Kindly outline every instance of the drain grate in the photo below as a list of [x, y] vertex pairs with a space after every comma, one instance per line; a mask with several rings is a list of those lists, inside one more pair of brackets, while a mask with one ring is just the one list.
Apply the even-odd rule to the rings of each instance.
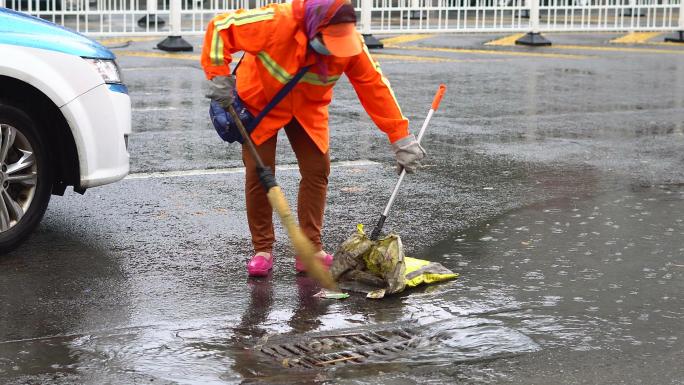
[[344, 333], [337, 334], [319, 335], [296, 341], [284, 343], [274, 343], [261, 346], [260, 351], [278, 361], [285, 367], [296, 368], [306, 368], [310, 369], [360, 363], [372, 356], [383, 356], [392, 355], [414, 346], [419, 339], [414, 332], [408, 329], [401, 328], [388, 330]]

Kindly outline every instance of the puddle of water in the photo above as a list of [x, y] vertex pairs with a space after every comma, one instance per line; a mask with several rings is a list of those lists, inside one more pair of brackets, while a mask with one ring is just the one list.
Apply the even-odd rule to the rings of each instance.
[[[246, 308], [238, 307], [232, 315], [216, 318], [189, 319], [97, 332], [0, 343], [0, 376], [56, 374], [78, 383], [127, 382], [142, 379], [159, 383], [362, 383], [385, 384], [448, 383], [460, 379], [470, 383], [515, 382], [516, 359], [546, 352], [625, 354], [652, 357], [682, 348], [684, 308], [680, 299], [684, 288], [684, 186], [647, 188], [560, 199], [518, 210], [458, 234], [416, 256], [439, 261], [462, 275], [458, 280], [413, 291], [377, 302], [355, 297], [342, 301], [323, 301], [312, 297], [318, 288], [303, 276], [293, 280], [294, 291], [279, 295], [273, 286], [284, 284], [277, 280], [254, 280], [247, 285]], [[346, 329], [364, 330], [369, 327], [411, 327], [421, 338], [410, 350], [393, 355], [369, 357], [363, 364], [337, 365], [325, 370], [285, 370], [279, 362], [253, 348], [272, 338], [305, 338], [313, 333]]]
[[[130, 375], [139, 374], [150, 379], [186, 383], [218, 384], [226, 382], [220, 378], [231, 369], [232, 359], [228, 357], [236, 352], [226, 348], [232, 332], [228, 329], [219, 327], [221, 323], [214, 319], [212, 323], [205, 321], [186, 322], [180, 329], [178, 324], [151, 325], [80, 335], [50, 337], [32, 340], [0, 343], [0, 376], [13, 374], [32, 375], [47, 373], [78, 376], [80, 383], [101, 383], [106, 380], [116, 384], [118, 377], [124, 382], [132, 381]], [[223, 324], [230, 324], [231, 320], [223, 320]]]
[[[684, 290], [684, 190], [680, 187], [660, 187], [608, 193], [588, 199], [572, 198], [558, 200], [524, 209], [489, 222], [460, 234], [428, 251], [434, 255], [442, 255], [457, 266], [457, 271], [462, 274], [461, 287], [448, 295], [455, 301], [442, 303], [453, 314], [467, 315], [483, 312], [503, 321], [505, 325], [530, 336], [544, 348], [568, 349], [577, 351], [600, 350], [618, 351], [646, 345], [649, 349], [671, 349], [682, 344], [681, 322], [684, 316], [681, 294]], [[513, 310], [497, 314], [497, 308]]]

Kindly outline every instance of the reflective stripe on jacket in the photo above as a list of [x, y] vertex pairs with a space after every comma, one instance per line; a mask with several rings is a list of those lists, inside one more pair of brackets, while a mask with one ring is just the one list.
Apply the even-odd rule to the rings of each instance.
[[343, 73], [348, 77], [366, 111], [377, 126], [388, 135], [390, 142], [394, 142], [408, 135], [408, 120], [403, 115], [387, 80], [382, 74], [379, 66], [371, 57], [365, 45], [362, 54], [347, 58], [323, 57], [328, 67], [328, 78], [322, 80], [318, 73], [314, 55], [308, 50], [308, 40], [299, 21], [293, 17], [291, 3], [270, 5], [256, 10], [240, 10], [216, 16], [208, 25], [202, 50], [201, 63], [208, 79], [218, 76], [226, 76], [230, 74], [231, 53], [245, 51], [244, 59], [237, 72], [237, 89], [240, 97], [251, 112], [256, 115], [297, 72], [302, 66], [314, 64], [298, 84], [264, 119], [251, 135], [257, 145], [266, 141], [293, 118], [297, 119], [322, 152], [326, 152], [329, 146], [328, 109], [333, 93], [333, 86]]

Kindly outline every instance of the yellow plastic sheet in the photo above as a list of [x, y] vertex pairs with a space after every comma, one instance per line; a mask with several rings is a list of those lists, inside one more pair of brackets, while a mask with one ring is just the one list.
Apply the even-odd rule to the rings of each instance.
[[440, 264], [431, 262], [426, 260], [422, 260], [409, 257], [405, 257], [404, 260], [406, 267], [405, 274], [407, 287], [415, 287], [424, 283], [428, 284], [440, 282], [457, 278], [458, 274], [450, 271]]
[[333, 277], [341, 286], [368, 293], [368, 298], [382, 298], [386, 294], [391, 294], [401, 292], [407, 287], [415, 287], [422, 284], [429, 284], [457, 278], [459, 275], [447, 269], [441, 264], [424, 260], [406, 257], [403, 250], [403, 245], [399, 236], [395, 234], [390, 234], [376, 241], [370, 240], [365, 233], [362, 225], [357, 225], [357, 231], [344, 242], [336, 252], [333, 265], [330, 270]]

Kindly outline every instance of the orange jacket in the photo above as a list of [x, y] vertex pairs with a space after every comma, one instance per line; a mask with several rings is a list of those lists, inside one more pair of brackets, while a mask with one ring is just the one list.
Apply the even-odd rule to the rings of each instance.
[[[238, 51], [245, 51], [245, 56], [237, 71], [237, 90], [240, 97], [251, 112], [256, 115], [274, 96], [303, 66], [315, 63], [315, 57], [308, 49], [308, 41], [300, 22], [294, 18], [291, 3], [270, 5], [256, 10], [240, 10], [220, 15], [209, 22], [202, 51], [201, 63], [208, 78], [230, 75], [231, 54]], [[364, 45], [364, 50], [361, 54], [347, 58], [328, 56], [324, 58], [328, 66], [328, 78], [325, 83], [319, 78], [315, 64], [286, 97], [268, 114], [251, 134], [253, 141], [258, 145], [266, 141], [293, 118], [297, 119], [322, 152], [326, 152], [329, 146], [328, 109], [333, 94], [332, 87], [344, 72], [354, 88], [364, 108], [378, 127], [388, 135], [391, 143], [408, 135], [408, 121], [403, 115], [388, 82]]]

